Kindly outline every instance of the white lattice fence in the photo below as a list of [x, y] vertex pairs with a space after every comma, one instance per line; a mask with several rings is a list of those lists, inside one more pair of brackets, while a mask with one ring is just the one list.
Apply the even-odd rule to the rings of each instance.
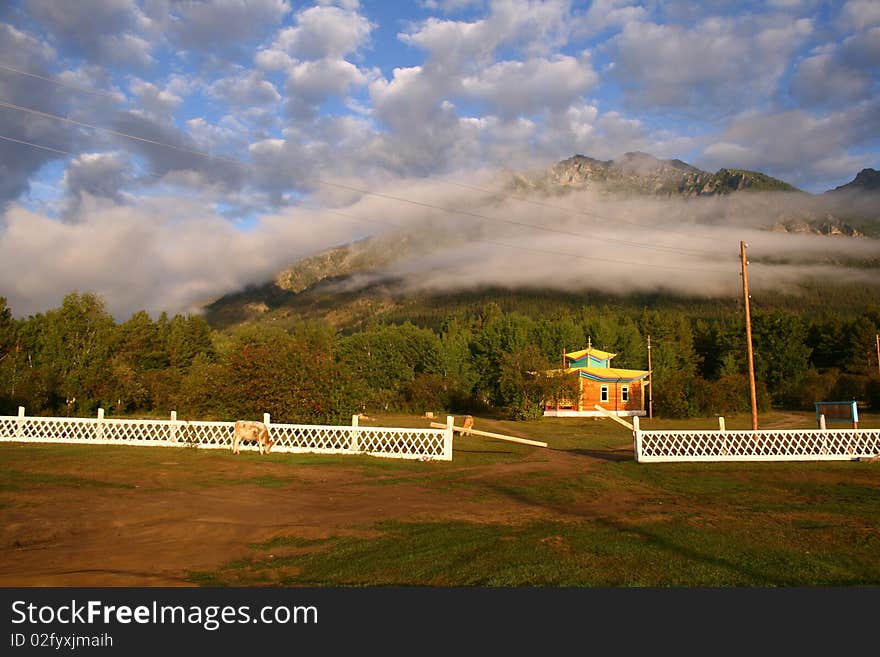
[[[98, 418], [64, 418], [16, 416], [0, 416], [0, 442], [107, 444], [177, 447], [193, 447], [211, 449], [229, 449], [233, 443], [234, 422], [220, 422], [161, 420], [105, 419], [101, 412]], [[276, 452], [342, 454], [364, 454], [393, 458], [429, 460], [452, 460], [452, 429], [361, 427], [355, 422], [350, 426], [275, 424], [267, 422], [270, 437], [274, 442], [272, 450]], [[256, 445], [242, 444], [243, 450], [258, 450]]]
[[635, 455], [638, 462], [687, 461], [765, 461], [848, 460], [877, 456], [880, 452], [880, 430], [844, 429], [840, 430], [693, 431], [634, 431]]

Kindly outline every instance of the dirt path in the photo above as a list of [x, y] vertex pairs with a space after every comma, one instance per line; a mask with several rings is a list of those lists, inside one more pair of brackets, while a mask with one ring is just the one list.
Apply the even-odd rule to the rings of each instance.
[[[250, 554], [250, 545], [284, 535], [306, 539], [375, 534], [371, 527], [379, 521], [461, 521], [518, 523], [538, 519], [564, 519], [569, 515], [550, 505], [541, 505], [507, 490], [504, 483], [532, 474], [574, 475], [602, 462], [590, 456], [540, 449], [522, 461], [458, 469], [425, 464], [425, 474], [417, 470], [383, 471], [380, 475], [338, 465], [295, 467], [249, 455], [234, 459], [219, 455], [190, 454], [170, 460], [168, 454], [149, 449], [123, 448], [140, 452], [134, 465], [126, 458], [53, 464], [51, 459], [11, 460], [14, 469], [52, 479], [53, 473], [110, 483], [127, 482], [128, 488], [79, 486], [56, 484], [22, 485], [0, 495], [0, 547], [6, 556], [0, 563], [0, 586], [187, 586], [187, 571], [206, 571]], [[576, 518], [599, 512], [609, 504], [629, 502], [615, 497], [571, 510]]]

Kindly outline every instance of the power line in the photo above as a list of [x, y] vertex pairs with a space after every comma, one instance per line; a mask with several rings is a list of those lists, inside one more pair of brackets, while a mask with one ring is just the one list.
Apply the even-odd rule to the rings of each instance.
[[[418, 202], [403, 198], [330, 182], [319, 178], [318, 183], [327, 186], [332, 186], [401, 202], [405, 202], [453, 213], [462, 214], [490, 221], [499, 221], [514, 225], [596, 241], [622, 244], [636, 248], [677, 253], [688, 253], [696, 255], [716, 255], [716, 252], [659, 245], [648, 245], [630, 240], [606, 237], [547, 227], [529, 223], [491, 217], [462, 210], [446, 208]], [[47, 119], [53, 119], [127, 138], [237, 165], [247, 167], [253, 166], [236, 159], [217, 156], [209, 153], [145, 138], [33, 109], [0, 100], [0, 106], [19, 111], [31, 113]], [[77, 90], [112, 97], [109, 93], [95, 92], [89, 89], [0, 64], [0, 68]], [[598, 216], [580, 212], [572, 212], [566, 209], [517, 196], [511, 196], [516, 199], [550, 208], [570, 214], [581, 214], [585, 216]], [[445, 183], [466, 187], [491, 194], [496, 192], [452, 181], [440, 180]], [[628, 223], [644, 228], [643, 224], [626, 220], [618, 220], [624, 223]], [[695, 235], [699, 239], [707, 239]], [[670, 230], [666, 232], [677, 232]]]
[[[37, 144], [36, 143], [24, 140], [12, 138], [4, 135], [0, 135], [0, 140], [17, 143], [31, 147], [52, 152], [69, 157], [76, 158], [77, 154], [69, 151]], [[160, 173], [153, 171], [147, 170], [142, 172], [142, 175], [145, 175], [161, 179], [168, 173]]]
[[380, 192], [374, 192], [343, 184], [317, 179], [320, 184], [371, 195], [390, 200], [407, 203], [420, 207], [428, 208], [461, 215], [474, 217], [482, 220], [507, 223], [507, 224], [530, 228], [563, 235], [577, 237], [593, 241], [614, 242], [621, 242], [637, 248], [703, 255], [717, 255], [717, 252], [712, 252], [661, 246], [644, 245], [640, 243], [558, 229], [507, 219], [492, 217], [466, 210], [445, 207]]
[[[499, 190], [491, 190], [480, 187], [443, 178], [433, 178], [447, 184], [477, 191], [492, 195], [499, 195], [526, 203], [559, 211], [571, 215], [575, 214], [603, 220], [629, 224], [641, 228], [654, 228], [656, 227], [617, 217], [613, 219], [595, 212], [591, 212], [560, 206]], [[707, 241], [717, 242], [717, 238], [703, 236], [689, 232], [678, 231], [664, 227], [664, 232], [676, 234]], [[711, 253], [707, 251], [699, 251], [703, 253]]]
[[15, 73], [20, 75], [38, 79], [81, 92], [110, 98], [114, 100], [118, 100], [117, 96], [109, 92], [92, 89], [83, 86], [65, 82], [57, 79], [22, 70], [0, 63], [0, 70], [4, 70]]
[[[592, 241], [624, 241], [557, 229], [518, 221], [488, 216], [465, 210], [445, 207], [343, 184], [316, 178], [316, 183], [363, 194], [455, 214], [477, 218], [486, 221], [520, 226], [552, 233], [578, 237]], [[214, 155], [206, 152], [179, 146], [123, 132], [14, 104], [0, 98], [0, 107], [37, 115], [46, 119], [55, 120], [107, 133], [114, 136], [127, 138], [231, 164], [247, 169], [253, 169], [254, 165], [232, 158]], [[672, 247], [646, 245], [634, 242], [627, 242], [631, 247], [649, 250], [668, 251], [679, 253], [704, 254], [710, 253]]]
[[[651, 267], [710, 273], [717, 273], [730, 274], [727, 270], [675, 266], [626, 261], [571, 253], [512, 244], [491, 240], [479, 239], [478, 242], [513, 249], [575, 258], [593, 262], [596, 261], [630, 265], [640, 267]], [[399, 228], [405, 227], [392, 222], [365, 218], [333, 210], [317, 207], [313, 208], [322, 212], [327, 212], [358, 221], [383, 224]]]
[[58, 149], [41, 145], [26, 141], [0, 135], [0, 139], [10, 142], [21, 144], [67, 156], [75, 156], [72, 153]]
[[[730, 274], [727, 270], [687, 267], [628, 261], [594, 256], [587, 256], [565, 252], [511, 244], [492, 240], [479, 239], [475, 241], [506, 248], [580, 259], [591, 262], [603, 262], [640, 267], [646, 267], [707, 273], [715, 273]], [[383, 224], [399, 228], [405, 227], [392, 222], [361, 217], [325, 208], [314, 208], [323, 213], [329, 213], [363, 222]], [[74, 153], [41, 145], [31, 142], [0, 135], [0, 139], [40, 149], [51, 151], [66, 156], [75, 157]], [[165, 175], [152, 172], [146, 174], [161, 177]], [[305, 207], [300, 204], [296, 207]]]
[[248, 167], [246, 163], [233, 159], [215, 155], [205, 152], [178, 146], [114, 130], [42, 111], [13, 104], [0, 99], [0, 106], [19, 111], [36, 115], [47, 119], [59, 121], [107, 133], [114, 136], [123, 137], [154, 145], [173, 149], [178, 151], [218, 160], [241, 166]]
[[[715, 255], [716, 252], [678, 247], [672, 247], [656, 245], [647, 245], [635, 241], [589, 235], [572, 231], [564, 231], [522, 222], [514, 222], [504, 219], [508, 223], [589, 239], [622, 244], [638, 248], [703, 255]], [[560, 211], [570, 215], [575, 214], [607, 220], [611, 220], [596, 213], [573, 210], [516, 195], [484, 189], [476, 186], [445, 179], [436, 179], [441, 182], [494, 195], [500, 193], [505, 196], [527, 203]], [[36, 74], [6, 65], [0, 63], [0, 69], [35, 78], [81, 92], [99, 95], [116, 99], [112, 94], [64, 82], [54, 78]], [[241, 164], [241, 162], [167, 144], [160, 144], [181, 151]], [[716, 242], [716, 239], [664, 228], [665, 232], [684, 235], [693, 238]], [[651, 228], [651, 226], [616, 217], [615, 221], [643, 228]], [[148, 140], [131, 135], [126, 136], [159, 145], [155, 140]], [[6, 102], [7, 107], [24, 110], [25, 109]], [[318, 180], [319, 184], [334, 185], [328, 181]], [[371, 193], [366, 190], [347, 188], [362, 193]], [[446, 211], [464, 212], [443, 208], [434, 208]], [[89, 126], [99, 130], [108, 130], [97, 126]], [[404, 200], [396, 197], [385, 196], [398, 201]], [[122, 134], [115, 131], [107, 131], [118, 136]], [[70, 121], [78, 125], [87, 125], [80, 122]], [[481, 215], [473, 215], [483, 219], [489, 219]], [[46, 113], [40, 113], [47, 117]]]

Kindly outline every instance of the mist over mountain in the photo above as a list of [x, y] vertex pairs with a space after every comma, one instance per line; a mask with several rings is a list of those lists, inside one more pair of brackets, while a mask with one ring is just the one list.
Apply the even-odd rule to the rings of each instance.
[[572, 188], [583, 189], [596, 185], [603, 193], [624, 195], [639, 194], [670, 195], [689, 197], [719, 195], [745, 190], [758, 191], [799, 191], [795, 187], [759, 172], [723, 168], [713, 174], [699, 169], [678, 159], [662, 160], [643, 152], [629, 152], [614, 160], [603, 161], [580, 155], [576, 155], [557, 164], [548, 171], [531, 177], [518, 175], [514, 184], [524, 189], [554, 193], [564, 193]]
[[871, 169], [861, 173], [851, 184], [820, 195], [810, 194], [760, 172], [723, 168], [712, 174], [679, 160], [661, 160], [645, 153], [628, 153], [608, 162], [577, 154], [543, 170], [528, 172], [491, 172], [464, 182], [452, 180], [406, 183], [372, 196], [365, 195], [342, 208], [348, 218], [374, 224], [368, 237], [299, 259], [267, 281], [221, 297], [204, 307], [209, 321], [223, 325], [252, 320], [295, 316], [299, 307], [343, 324], [355, 315], [376, 316], [389, 311], [414, 294], [427, 298], [485, 290], [551, 290], [568, 294], [591, 292], [621, 296], [655, 294], [731, 299], [739, 293], [739, 240], [749, 242], [750, 278], [755, 289], [795, 295], [809, 281], [877, 288], [880, 263], [880, 196], [871, 185]]

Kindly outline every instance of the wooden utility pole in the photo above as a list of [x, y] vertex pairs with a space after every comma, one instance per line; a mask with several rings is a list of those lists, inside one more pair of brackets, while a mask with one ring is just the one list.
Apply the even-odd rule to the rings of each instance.
[[754, 362], [752, 341], [750, 307], [750, 299], [748, 287], [746, 249], [748, 245], [743, 241], [741, 241], [741, 259], [743, 290], [745, 314], [749, 379], [752, 422], [752, 430], [757, 432], [758, 426], [758, 422]]
[[649, 393], [648, 400], [648, 404], [649, 418], [653, 419], [653, 379], [651, 345], [651, 336], [647, 335], [647, 350], [649, 374], [648, 383], [648, 389]]

